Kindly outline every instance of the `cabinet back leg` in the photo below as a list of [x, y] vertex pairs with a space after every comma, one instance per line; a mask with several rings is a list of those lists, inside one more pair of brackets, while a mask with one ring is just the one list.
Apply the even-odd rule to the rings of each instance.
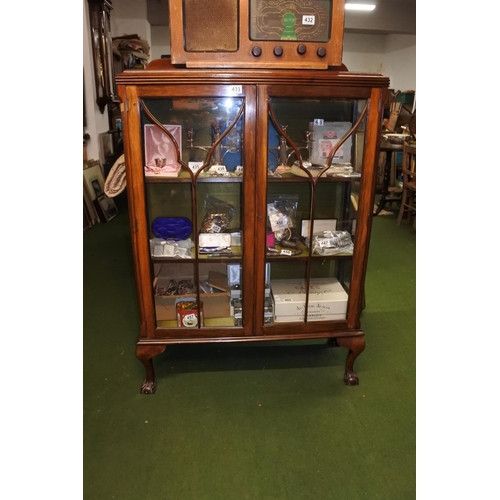
[[166, 345], [138, 345], [136, 348], [136, 355], [144, 365], [146, 370], [146, 378], [143, 382], [141, 388], [141, 394], [154, 394], [156, 390], [155, 376], [152, 359], [155, 355], [161, 354], [165, 351]]
[[354, 386], [359, 384], [359, 379], [353, 367], [355, 359], [361, 354], [365, 347], [365, 341], [364, 337], [338, 337], [337, 340], [338, 344], [343, 347], [348, 348], [349, 350], [346, 361], [346, 366], [345, 370], [344, 381], [346, 385]]

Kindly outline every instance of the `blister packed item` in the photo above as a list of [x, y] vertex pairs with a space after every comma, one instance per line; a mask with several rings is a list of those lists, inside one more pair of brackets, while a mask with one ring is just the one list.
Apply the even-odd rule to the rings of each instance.
[[151, 256], [155, 258], [160, 258], [164, 257], [190, 259], [193, 258], [191, 250], [194, 246], [193, 241], [189, 238], [182, 240], [176, 241], [172, 239], [167, 240], [160, 238], [152, 238], [150, 241], [150, 246]]
[[274, 198], [268, 199], [267, 208], [268, 224], [268, 228], [274, 235], [275, 243], [279, 244], [283, 241], [297, 242], [297, 237], [296, 222], [295, 222], [298, 204], [298, 195], [290, 194], [292, 195], [278, 195]]
[[[323, 231], [323, 232], [313, 235], [313, 245], [312, 243], [313, 253], [321, 255], [350, 254], [353, 254], [353, 244], [351, 236], [348, 231]], [[309, 247], [309, 238], [306, 238], [306, 243]]]

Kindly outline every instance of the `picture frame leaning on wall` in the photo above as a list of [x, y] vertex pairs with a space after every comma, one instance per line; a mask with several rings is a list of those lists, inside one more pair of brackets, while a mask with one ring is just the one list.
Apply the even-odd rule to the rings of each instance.
[[89, 160], [84, 162], [83, 169], [84, 183], [87, 188], [92, 201], [94, 201], [99, 195], [104, 193], [104, 186], [105, 182], [101, 166], [99, 160]]

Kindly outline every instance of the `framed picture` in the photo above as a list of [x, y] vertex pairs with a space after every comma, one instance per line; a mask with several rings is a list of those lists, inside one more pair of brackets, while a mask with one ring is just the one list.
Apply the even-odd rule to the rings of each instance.
[[103, 174], [101, 167], [100, 162], [96, 160], [92, 160], [84, 162], [84, 168], [83, 172], [84, 178], [84, 183], [87, 188], [92, 201], [96, 199], [99, 195], [104, 194], [104, 188], [105, 182]]
[[98, 197], [104, 193], [98, 178], [97, 177], [91, 180], [92, 186], [94, 189], [95, 196]]
[[[94, 205], [91, 199], [91, 197], [85, 182], [83, 184], [83, 193], [84, 209], [90, 221], [90, 224], [93, 225], [99, 222], [99, 217], [97, 213]], [[84, 226], [85, 228], [85, 221]]]
[[99, 216], [102, 222], [108, 222], [112, 219], [118, 214], [118, 210], [115, 203], [113, 199], [103, 194], [98, 196], [94, 203], [95, 203], [98, 210]]
[[[159, 127], [153, 124], [145, 124], [144, 129], [145, 165], [145, 176], [173, 177], [178, 177], [181, 166], [177, 161], [177, 149], [171, 138]], [[176, 141], [180, 151], [182, 151], [182, 127], [179, 125], [163, 125]]]
[[108, 158], [113, 157], [114, 152], [113, 143], [113, 139], [112, 134], [106, 132], [99, 134], [99, 154], [101, 165], [105, 165], [108, 160]]

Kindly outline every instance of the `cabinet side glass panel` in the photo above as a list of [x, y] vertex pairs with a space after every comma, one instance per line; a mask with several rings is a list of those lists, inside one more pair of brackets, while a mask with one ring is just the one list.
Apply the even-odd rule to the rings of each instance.
[[157, 327], [166, 328], [190, 328], [242, 326], [242, 244], [241, 240], [243, 184], [242, 146], [243, 98], [179, 98], [144, 99], [141, 104], [141, 116], [147, 221], [150, 235], [151, 267]]
[[[269, 104], [267, 210], [266, 254], [270, 268], [270, 305], [274, 323], [334, 320], [345, 320], [350, 285], [359, 196], [359, 187], [362, 176], [363, 154], [366, 109], [366, 101], [343, 99], [315, 99], [271, 98]], [[265, 316], [264, 323], [271, 323]]]

